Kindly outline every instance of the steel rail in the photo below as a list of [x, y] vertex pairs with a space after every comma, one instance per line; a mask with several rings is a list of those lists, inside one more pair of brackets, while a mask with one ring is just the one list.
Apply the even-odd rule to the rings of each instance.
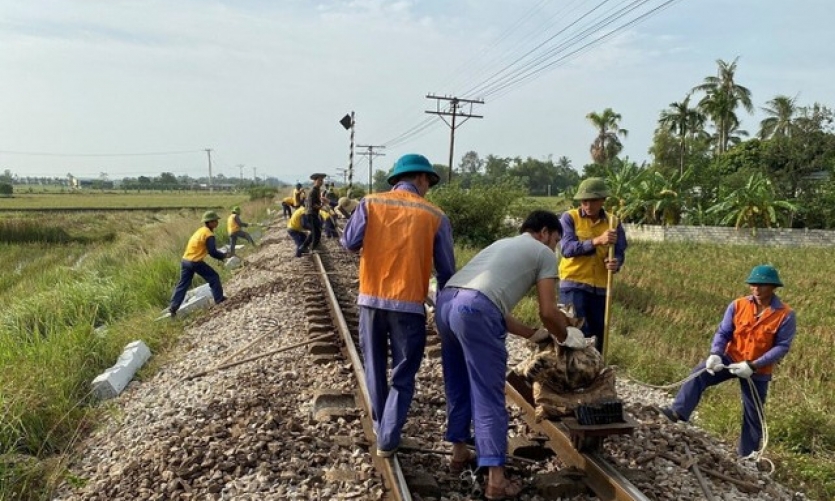
[[[357, 351], [348, 326], [340, 307], [326, 270], [320, 256], [316, 253], [311, 253], [312, 258], [319, 272], [321, 281], [326, 291], [325, 295], [349, 359], [355, 376], [359, 384], [358, 388], [365, 417], [362, 421], [368, 443], [377, 444], [370, 418], [372, 414], [370, 399], [365, 378], [362, 359]], [[412, 497], [396, 454], [387, 459], [380, 458], [374, 454], [377, 459], [376, 463], [393, 495], [400, 501], [412, 501]]]
[[630, 482], [607, 461], [596, 453], [584, 453], [577, 450], [574, 446], [568, 431], [562, 424], [543, 419], [539, 424], [535, 420], [535, 409], [532, 403], [532, 397], [527, 397], [516, 387], [518, 380], [514, 382], [509, 381], [506, 385], [506, 395], [508, 400], [517, 405], [523, 410], [523, 417], [530, 426], [543, 432], [550, 440], [549, 445], [565, 463], [577, 467], [586, 473], [586, 483], [602, 501], [649, 501], [649, 498]]

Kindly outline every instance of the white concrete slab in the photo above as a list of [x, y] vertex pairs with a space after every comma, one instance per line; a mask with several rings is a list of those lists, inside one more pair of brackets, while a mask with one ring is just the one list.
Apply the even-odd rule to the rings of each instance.
[[150, 349], [141, 340], [137, 340], [128, 344], [118, 358], [116, 364], [111, 367], [94, 379], [92, 383], [93, 391], [94, 395], [100, 399], [107, 399], [115, 397], [122, 392], [122, 391], [132, 379], [137, 370], [143, 366], [151, 356]]

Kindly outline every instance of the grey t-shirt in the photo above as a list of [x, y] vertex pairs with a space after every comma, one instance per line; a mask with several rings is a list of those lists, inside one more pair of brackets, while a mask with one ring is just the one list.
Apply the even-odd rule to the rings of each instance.
[[514, 237], [498, 240], [480, 252], [450, 279], [446, 286], [476, 290], [484, 294], [499, 308], [504, 316], [509, 313], [533, 285], [542, 279], [557, 278], [557, 262], [555, 252], [534, 238], [527, 232]]

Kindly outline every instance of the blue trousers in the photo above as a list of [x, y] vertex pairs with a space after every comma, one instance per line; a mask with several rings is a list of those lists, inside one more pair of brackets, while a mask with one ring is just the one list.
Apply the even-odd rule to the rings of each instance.
[[[719, 384], [731, 379], [738, 379], [741, 389], [743, 408], [743, 417], [740, 440], [738, 446], [738, 455], [745, 457], [758, 450], [762, 437], [762, 423], [759, 417], [755, 399], [748, 381], [732, 374], [726, 369], [711, 375], [706, 371], [682, 386], [674, 400], [672, 407], [686, 422], [698, 404], [704, 391], [709, 387]], [[765, 405], [769, 384], [769, 380], [756, 379], [752, 378], [751, 381], [763, 406]], [[697, 372], [705, 367], [705, 363], [701, 362], [692, 372]], [[723, 363], [728, 365], [733, 362], [723, 354]]]
[[507, 334], [504, 318], [500, 311], [486, 296], [475, 290], [445, 288], [438, 296], [435, 320], [442, 340], [442, 363], [447, 404], [447, 423], [446, 440], [455, 443], [467, 441], [471, 436], [471, 424], [474, 429], [476, 447], [479, 467], [501, 466], [505, 464], [507, 447], [508, 415], [505, 400], [506, 365], [508, 356], [505, 342]]
[[282, 202], [283, 216], [290, 218], [292, 215], [292, 207], [288, 204], [284, 202]]
[[318, 247], [321, 239], [322, 225], [321, 219], [317, 214], [308, 216], [308, 222], [310, 226], [310, 231], [306, 238], [302, 247], [302, 251], [311, 250], [316, 250]]
[[306, 234], [302, 232], [296, 230], [288, 229], [287, 232], [288, 234], [294, 242], [296, 246], [296, 251], [295, 256], [300, 257], [301, 250], [306, 238]]
[[235, 255], [235, 250], [236, 242], [238, 238], [243, 238], [247, 240], [254, 248], [255, 243], [250, 234], [243, 230], [239, 230], [230, 234], [230, 240], [229, 255], [231, 256]]
[[598, 295], [590, 292], [577, 289], [560, 289], [559, 294], [559, 302], [566, 305], [573, 304], [575, 311], [575, 315], [579, 318], [584, 318], [585, 322], [581, 330], [582, 330], [586, 338], [596, 336], [596, 347], [599, 353], [603, 353], [603, 340], [605, 317], [605, 296]]
[[[382, 450], [392, 450], [399, 446], [402, 432], [413, 397], [415, 388], [415, 377], [423, 358], [426, 339], [426, 319], [423, 314], [400, 312], [360, 306], [359, 330], [360, 334], [360, 344], [364, 361], [364, 371], [372, 406], [372, 417], [377, 435], [377, 447]], [[391, 356], [391, 386], [387, 380], [387, 364], [390, 350]]]
[[194, 262], [185, 260], [181, 260], [181, 272], [179, 281], [175, 287], [170, 303], [170, 310], [173, 314], [177, 311], [183, 302], [187, 291], [191, 284], [194, 275], [197, 274], [206, 280], [210, 287], [215, 303], [219, 303], [224, 300], [224, 296], [220, 277], [214, 269], [203, 261]]
[[328, 238], [334, 238], [338, 236], [333, 218], [330, 218], [324, 221], [323, 227], [323, 231], [327, 239]]

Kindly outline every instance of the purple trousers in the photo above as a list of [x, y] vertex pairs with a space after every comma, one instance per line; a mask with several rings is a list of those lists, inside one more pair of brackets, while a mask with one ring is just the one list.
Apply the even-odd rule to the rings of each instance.
[[446, 440], [454, 443], [463, 442], [471, 438], [471, 426], [474, 432], [479, 467], [501, 466], [505, 464], [507, 447], [508, 415], [505, 400], [506, 365], [508, 356], [505, 342], [507, 334], [504, 318], [499, 309], [483, 294], [474, 290], [446, 288], [439, 293], [435, 317], [442, 343], [442, 363], [447, 404], [447, 423]]
[[[359, 330], [360, 334], [360, 344], [363, 355], [365, 377], [371, 401], [372, 416], [377, 437], [377, 447], [382, 450], [393, 450], [399, 446], [402, 432], [413, 397], [415, 388], [415, 377], [422, 361], [426, 340], [426, 317], [421, 314], [393, 311], [360, 306]], [[387, 379], [387, 372], [389, 351], [391, 355], [391, 385]]]

